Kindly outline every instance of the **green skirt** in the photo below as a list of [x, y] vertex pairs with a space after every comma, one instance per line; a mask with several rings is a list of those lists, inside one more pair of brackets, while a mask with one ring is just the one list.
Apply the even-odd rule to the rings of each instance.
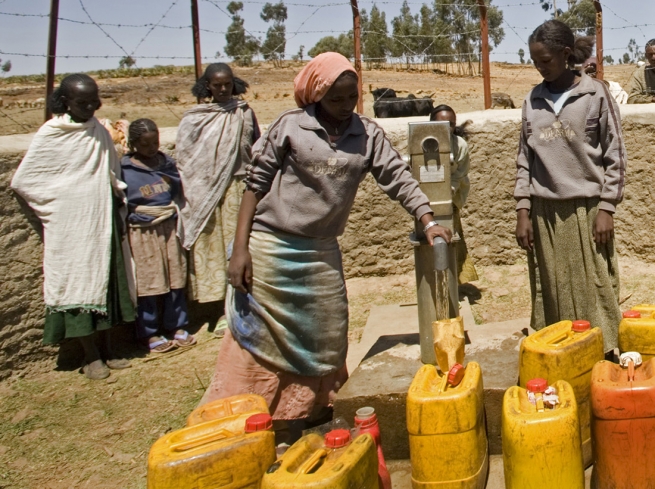
[[602, 328], [605, 352], [617, 347], [618, 326], [622, 316], [619, 305], [619, 274], [617, 257], [613, 240], [603, 245], [598, 245], [594, 242], [592, 230], [598, 212], [599, 198], [560, 200], [546, 200], [532, 197], [531, 217], [534, 233], [534, 251], [528, 254], [528, 260], [532, 300], [532, 311], [531, 326], [536, 330], [563, 320], [573, 320], [582, 319], [590, 321], [592, 326]]
[[110, 271], [107, 299], [107, 315], [79, 310], [75, 310], [55, 312], [46, 312], [43, 343], [48, 345], [60, 343], [64, 339], [88, 336], [97, 331], [106, 330], [117, 324], [125, 322], [131, 322], [135, 320], [135, 308], [130, 296], [127, 276], [121, 246], [120, 232], [115, 221], [120, 218], [115, 212], [111, 246]]

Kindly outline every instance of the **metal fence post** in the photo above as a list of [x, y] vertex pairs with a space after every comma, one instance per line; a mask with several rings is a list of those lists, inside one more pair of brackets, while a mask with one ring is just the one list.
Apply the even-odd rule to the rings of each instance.
[[[202, 64], [201, 55], [200, 36], [199, 21], [198, 4], [197, 0], [191, 0], [192, 33], [193, 33], [194, 62], [195, 66], [196, 79], [199, 79], [202, 75]], [[198, 98], [196, 102], [200, 103], [202, 99]]]
[[361, 28], [360, 13], [358, 7], [357, 0], [350, 0], [353, 17], [354, 53], [355, 68], [358, 78], [358, 88], [359, 96], [357, 104], [357, 112], [363, 115], [363, 85], [362, 74], [361, 51]]
[[492, 104], [491, 97], [490, 69], [489, 50], [488, 26], [487, 13], [487, 8], [484, 0], [477, 0], [479, 6], [480, 14], [481, 49], [483, 74], [484, 96], [484, 105], [485, 109], [490, 109]]
[[597, 65], [596, 78], [600, 80], [604, 80], [604, 60], [603, 37], [603, 17], [602, 6], [600, 0], [594, 0], [594, 5], [596, 12], [596, 57]]
[[51, 0], [51, 4], [49, 20], [49, 26], [48, 49], [46, 73], [46, 97], [45, 112], [44, 116], [46, 121], [52, 118], [52, 114], [49, 102], [54, 90], [55, 74], [56, 49], [59, 5], [59, 0]]

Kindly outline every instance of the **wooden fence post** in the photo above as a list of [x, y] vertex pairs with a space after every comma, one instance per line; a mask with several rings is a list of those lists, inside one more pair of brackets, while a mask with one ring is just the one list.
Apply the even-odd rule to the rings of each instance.
[[477, 0], [478, 2], [480, 13], [481, 48], [483, 74], [484, 96], [484, 105], [485, 109], [490, 109], [492, 104], [491, 97], [490, 69], [489, 50], [488, 26], [487, 13], [487, 8], [484, 0]]

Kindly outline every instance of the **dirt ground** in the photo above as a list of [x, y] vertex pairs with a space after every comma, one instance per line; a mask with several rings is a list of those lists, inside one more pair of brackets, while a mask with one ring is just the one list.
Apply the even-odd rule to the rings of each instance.
[[[199, 345], [191, 350], [160, 357], [149, 357], [123, 343], [119, 351], [132, 356], [133, 368], [113, 373], [107, 381], [89, 381], [76, 369], [67, 369], [24, 373], [0, 384], [0, 459], [0, 489], [35, 488], [146, 488], [147, 454], [152, 443], [164, 433], [184, 426], [185, 419], [197, 404], [210, 380], [220, 342], [204, 325], [197, 333]], [[477, 322], [493, 322], [529, 316], [530, 308], [526, 265], [520, 264], [507, 267], [477, 267], [481, 279], [469, 288], [474, 315]], [[348, 280], [351, 321], [351, 341], [358, 341], [372, 306], [416, 302], [413, 275], [389, 276]], [[638, 303], [655, 303], [655, 266], [623, 261], [621, 265], [623, 309]]]
[[[103, 105], [96, 115], [114, 120], [125, 116], [130, 120], [145, 117], [155, 120], [160, 127], [176, 126], [185, 110], [195, 105], [195, 98], [189, 93], [194, 81], [191, 76], [164, 75], [152, 77], [99, 80]], [[402, 96], [412, 93], [419, 97], [432, 96], [436, 105], [444, 103], [450, 105], [459, 113], [484, 109], [482, 78], [448, 75], [426, 71], [365, 70], [363, 74], [364, 100], [364, 114], [373, 117], [371, 88], [386, 87], [394, 88]], [[300, 65], [292, 65], [280, 68], [264, 63], [255, 67], [237, 69], [236, 74], [250, 83], [250, 90], [245, 96], [262, 124], [269, 124], [281, 112], [295, 107], [292, 90], [294, 77], [300, 69]], [[0, 113], [0, 135], [34, 132], [43, 123], [43, 107], [17, 107], [17, 105], [34, 104], [43, 96], [45, 89], [43, 84], [23, 85], [5, 83], [0, 78], [0, 94], [4, 107]], [[516, 105], [520, 106], [526, 93], [541, 80], [536, 70], [530, 65], [492, 63], [491, 92], [504, 92], [510, 94]], [[606, 79], [620, 82], [625, 87], [635, 67], [630, 65], [606, 66]]]
[[[199, 324], [197, 348], [161, 357], [148, 357], [127, 344], [122, 344], [120, 352], [132, 357], [133, 368], [115, 373], [106, 381], [90, 382], [76, 368], [38, 369], [15, 373], [8, 381], [0, 383], [0, 460], [0, 489], [35, 488], [144, 488], [146, 484], [146, 463], [149, 446], [162, 434], [183, 426], [186, 418], [200, 399], [210, 380], [220, 341]], [[160, 76], [142, 80], [138, 78], [100, 81], [104, 106], [97, 116], [117, 119], [123, 113], [131, 120], [141, 117], [151, 117], [162, 127], [175, 125], [185, 109], [193, 105], [194, 101], [189, 91], [193, 80], [189, 77]], [[449, 103], [459, 112], [483, 109], [482, 78], [464, 78], [437, 74], [400, 71], [365, 71], [365, 113], [372, 116], [372, 99], [368, 87], [390, 87], [421, 96], [434, 94], [435, 103]], [[474, 315], [478, 324], [529, 316], [530, 308], [526, 266], [520, 263], [512, 266], [479, 267], [480, 280], [469, 288]], [[351, 323], [350, 339], [357, 342], [372, 306], [415, 302], [414, 276], [359, 278], [348, 280]], [[294, 107], [291, 89], [297, 66], [277, 69], [265, 65], [237, 71], [252, 84], [248, 97], [261, 123], [270, 123], [282, 110]], [[42, 85], [18, 86], [0, 83], [0, 92], [7, 116], [0, 115], [0, 135], [34, 131], [41, 123], [42, 109], [6, 108], [10, 102], [35, 100], [43, 95]], [[624, 308], [642, 302], [655, 303], [655, 266], [625, 261], [621, 262]], [[508, 92], [518, 105], [528, 90], [540, 79], [531, 66], [493, 64], [492, 90]], [[633, 67], [608, 67], [608, 78], [626, 84]]]

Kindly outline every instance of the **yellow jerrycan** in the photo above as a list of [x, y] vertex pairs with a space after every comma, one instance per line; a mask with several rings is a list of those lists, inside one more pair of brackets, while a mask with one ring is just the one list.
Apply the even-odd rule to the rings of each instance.
[[516, 386], [510, 387], [505, 393], [503, 400], [501, 434], [502, 438], [505, 484], [506, 489], [541, 489], [545, 488], [572, 489], [584, 489], [585, 485], [576, 399], [572, 388], [566, 381], [556, 381], [551, 389], [545, 379], [533, 379], [528, 382], [528, 390]]
[[653, 304], [639, 304], [632, 307], [631, 310], [639, 312], [643, 318], [648, 317], [652, 317], [655, 313], [655, 305]]
[[[646, 305], [641, 305], [623, 313], [623, 318], [619, 325], [618, 338], [619, 348], [621, 353], [630, 352], [639, 352], [644, 362], [655, 357], [655, 319], [652, 312], [645, 308]], [[635, 309], [642, 306], [641, 310]]]
[[565, 380], [571, 385], [575, 393], [579, 412], [583, 457], [585, 467], [590, 466], [593, 460], [591, 437], [590, 380], [593, 367], [597, 361], [604, 360], [604, 352], [602, 332], [600, 328], [592, 328], [588, 321], [579, 320], [575, 321], [562, 321], [549, 326], [529, 336], [522, 341], [520, 348], [519, 373], [520, 386], [525, 388], [527, 381], [533, 378], [545, 378], [550, 385], [559, 380]]
[[268, 414], [269, 412], [266, 401], [263, 397], [256, 394], [242, 394], [217, 400], [205, 404], [197, 408], [191, 413], [187, 419], [187, 426], [191, 426], [200, 423], [239, 414], [249, 413], [253, 414], [262, 413]]
[[437, 487], [445, 489], [484, 489], [486, 481], [488, 468], [488, 445], [485, 428], [482, 373], [479, 364], [470, 361], [466, 368], [457, 363], [447, 374], [441, 375], [433, 365], [424, 365], [416, 374], [409, 388], [406, 407], [412, 472], [412, 485], [413, 489]]
[[303, 436], [286, 451], [267, 471], [262, 480], [262, 489], [379, 489], [377, 448], [373, 437], [368, 433], [359, 436], [351, 441], [350, 430], [338, 429], [329, 432], [323, 437], [314, 433]]
[[262, 476], [276, 458], [274, 435], [271, 416], [263, 413], [257, 414], [248, 413], [235, 415], [186, 427], [167, 434], [156, 441], [151, 448], [148, 459], [147, 489], [180, 489], [221, 488], [225, 489], [260, 488]]

